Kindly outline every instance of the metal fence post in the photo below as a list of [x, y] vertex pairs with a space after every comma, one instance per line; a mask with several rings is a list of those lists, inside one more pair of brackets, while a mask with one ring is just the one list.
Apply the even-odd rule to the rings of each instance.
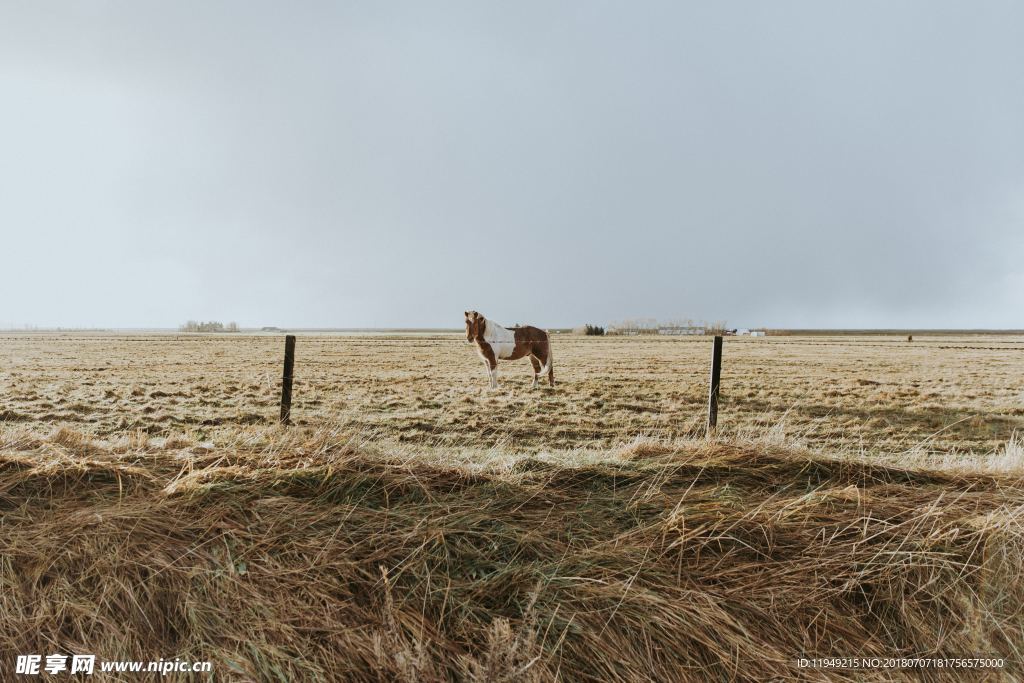
[[290, 420], [295, 346], [296, 337], [293, 335], [286, 335], [285, 340], [285, 351], [280, 411], [280, 421], [282, 425], [287, 425], [292, 424]]
[[707, 424], [707, 434], [710, 436], [715, 430], [717, 426], [718, 406], [718, 402], [720, 386], [723, 337], [715, 335], [713, 343], [713, 348], [710, 378]]

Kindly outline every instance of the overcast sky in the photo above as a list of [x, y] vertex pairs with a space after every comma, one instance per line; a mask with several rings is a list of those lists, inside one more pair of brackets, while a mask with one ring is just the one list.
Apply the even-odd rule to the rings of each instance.
[[0, 0], [0, 326], [174, 326], [189, 318], [235, 320], [244, 326], [457, 326], [470, 307], [500, 321], [556, 326], [638, 317], [724, 319], [736, 325], [791, 327], [1024, 327], [1024, 4], [1017, 2], [488, 2], [60, 2]]

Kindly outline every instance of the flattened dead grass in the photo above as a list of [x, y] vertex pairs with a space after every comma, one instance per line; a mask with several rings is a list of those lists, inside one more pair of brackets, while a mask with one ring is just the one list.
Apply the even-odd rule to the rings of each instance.
[[[825, 679], [825, 672], [797, 669], [798, 656], [1003, 656], [1010, 662], [1006, 680], [1019, 675], [1024, 633], [1024, 478], [1017, 474], [909, 469], [824, 456], [771, 443], [640, 440], [606, 453], [493, 453], [487, 466], [467, 467], [451, 452], [367, 443], [344, 429], [249, 429], [214, 443], [186, 433], [159, 440], [132, 433], [97, 438], [62, 430], [48, 435], [9, 431], [0, 436], [0, 650], [7, 652], [90, 652], [109, 659], [175, 658], [213, 661], [216, 680], [409, 680], [664, 681]], [[891, 680], [892, 670], [828, 671], [831, 680]], [[915, 671], [923, 679], [949, 680], [949, 670]]]

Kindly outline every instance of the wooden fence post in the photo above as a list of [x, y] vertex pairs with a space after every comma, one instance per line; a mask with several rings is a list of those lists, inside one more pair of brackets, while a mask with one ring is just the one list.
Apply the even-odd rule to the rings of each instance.
[[286, 335], [285, 340], [285, 351], [280, 410], [280, 420], [282, 425], [288, 425], [292, 423], [290, 419], [293, 377], [295, 344], [296, 338], [294, 335]]
[[722, 346], [723, 340], [722, 336], [714, 336], [710, 378], [707, 425], [707, 433], [709, 436], [715, 431], [717, 424], [719, 389], [720, 389]]

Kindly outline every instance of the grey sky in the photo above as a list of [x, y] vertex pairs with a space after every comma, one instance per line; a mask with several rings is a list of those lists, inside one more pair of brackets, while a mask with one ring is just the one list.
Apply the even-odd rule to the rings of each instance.
[[726, 319], [735, 324], [801, 327], [1024, 327], [1024, 4], [1013, 2], [437, 2], [2, 2], [0, 6], [0, 228], [2, 235], [0, 325], [172, 326], [189, 318], [236, 320], [245, 325], [324, 326], [458, 326], [467, 307], [503, 321], [555, 326], [642, 316]]

